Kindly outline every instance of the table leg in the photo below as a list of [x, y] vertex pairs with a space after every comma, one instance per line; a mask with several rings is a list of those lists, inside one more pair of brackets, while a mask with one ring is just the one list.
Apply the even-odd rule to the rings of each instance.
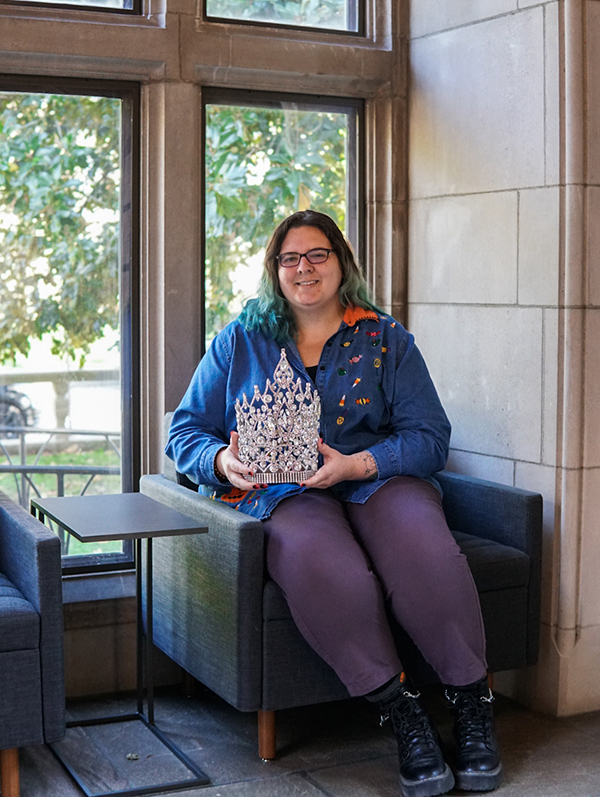
[[[67, 728], [91, 726], [125, 722], [136, 720], [141, 721], [164, 746], [171, 751], [190, 772], [192, 776], [186, 780], [128, 788], [118, 791], [100, 793], [91, 791], [87, 783], [78, 773], [69, 758], [64, 756], [60, 743], [49, 743], [50, 749], [87, 797], [135, 797], [152, 793], [160, 793], [210, 785], [210, 779], [192, 760], [154, 724], [153, 601], [153, 555], [151, 538], [146, 538], [146, 571], [145, 576], [146, 598], [146, 636], [144, 641], [143, 593], [142, 588], [144, 584], [143, 539], [138, 537], [135, 541], [136, 606], [136, 637], [137, 713], [97, 717], [68, 721]], [[44, 524], [47, 514], [39, 508], [31, 505], [31, 514]], [[144, 711], [147, 699], [147, 712]], [[2, 756], [4, 765], [6, 756]]]
[[136, 672], [137, 708], [138, 714], [143, 715], [144, 711], [144, 684], [143, 651], [144, 642], [143, 633], [143, 609], [142, 586], [142, 539], [135, 539], [135, 562], [136, 584]]
[[148, 722], [154, 726], [154, 689], [153, 676], [154, 672], [153, 651], [153, 604], [152, 581], [152, 569], [153, 565], [152, 556], [152, 542], [151, 538], [147, 538], [146, 553], [146, 662], [147, 712]]

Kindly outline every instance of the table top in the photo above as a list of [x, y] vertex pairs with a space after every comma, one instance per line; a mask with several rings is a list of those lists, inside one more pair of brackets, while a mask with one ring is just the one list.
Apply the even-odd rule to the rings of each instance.
[[199, 533], [206, 533], [208, 529], [199, 525], [197, 521], [140, 493], [125, 493], [121, 494], [72, 496], [66, 497], [37, 498], [31, 499], [31, 505], [44, 515], [52, 520], [82, 542], [121, 540]]

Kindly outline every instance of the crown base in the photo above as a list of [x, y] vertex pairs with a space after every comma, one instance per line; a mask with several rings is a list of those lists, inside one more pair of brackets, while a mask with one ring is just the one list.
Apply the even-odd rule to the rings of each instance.
[[252, 483], [267, 484], [298, 483], [302, 483], [316, 474], [317, 470], [307, 470], [305, 471], [287, 471], [267, 472], [255, 471], [252, 476], [245, 476], [244, 478]]

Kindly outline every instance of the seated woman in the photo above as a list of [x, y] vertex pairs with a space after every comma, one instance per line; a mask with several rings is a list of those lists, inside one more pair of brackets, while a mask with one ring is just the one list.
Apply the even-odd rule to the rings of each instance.
[[[401, 792], [406, 797], [424, 797], [446, 793], [454, 786], [475, 791], [493, 790], [502, 782], [502, 770], [493, 726], [492, 697], [486, 678], [485, 639], [477, 592], [468, 565], [446, 524], [439, 490], [431, 475], [445, 467], [451, 428], [414, 338], [397, 321], [375, 308], [351, 249], [332, 218], [310, 210], [295, 213], [278, 225], [268, 245], [258, 297], [247, 302], [240, 316], [216, 337], [196, 372], [172, 422], [167, 451], [179, 471], [220, 500], [264, 521], [267, 571], [283, 591], [296, 624], [307, 642], [333, 668], [352, 696], [363, 695], [380, 706], [382, 716], [391, 718], [399, 749]], [[272, 379], [283, 348], [294, 377], [315, 386], [321, 402], [319, 469], [302, 483], [261, 484], [239, 457], [235, 403]], [[387, 606], [445, 685], [448, 702], [455, 719], [456, 752], [453, 773], [445, 761], [432, 723], [404, 672], [389, 628]]]

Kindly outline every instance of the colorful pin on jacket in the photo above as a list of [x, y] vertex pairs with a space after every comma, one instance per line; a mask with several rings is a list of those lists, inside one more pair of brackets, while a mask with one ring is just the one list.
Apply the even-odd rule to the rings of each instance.
[[[450, 426], [413, 336], [390, 317], [359, 308], [349, 308], [338, 330], [323, 347], [315, 382], [321, 401], [321, 435], [325, 443], [344, 454], [367, 450], [374, 456], [379, 478], [374, 481], [342, 482], [331, 488], [342, 500], [362, 503], [391, 477], [406, 474], [428, 479], [445, 465], [450, 437]], [[284, 497], [302, 492], [302, 487], [291, 484], [272, 485], [252, 495], [217, 482], [213, 467], [215, 455], [229, 440], [230, 431], [236, 428], [235, 400], [244, 394], [252, 395], [256, 384], [262, 390], [280, 358], [281, 345], [260, 332], [246, 330], [239, 321], [233, 321], [217, 336], [202, 360], [179, 407], [174, 414], [166, 452], [176, 463], [177, 470], [199, 484], [202, 492], [256, 518], [266, 518]], [[309, 378], [295, 343], [288, 339], [285, 347], [294, 378], [306, 382]], [[381, 346], [375, 353], [372, 346], [374, 340], [380, 341]], [[346, 344], [352, 342], [352, 362]]]

